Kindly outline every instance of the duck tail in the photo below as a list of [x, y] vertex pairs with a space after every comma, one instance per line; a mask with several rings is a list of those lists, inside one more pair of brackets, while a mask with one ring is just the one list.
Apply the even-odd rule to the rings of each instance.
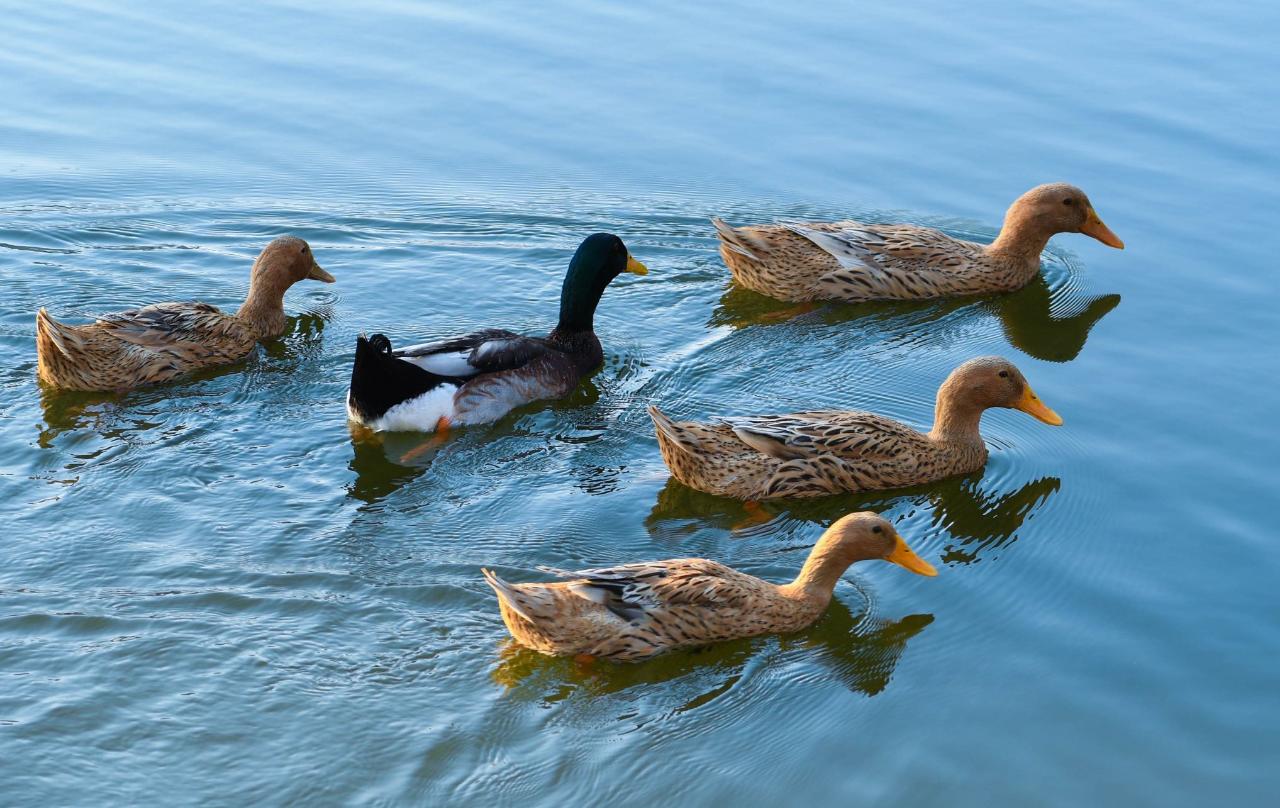
[[531, 623], [535, 622], [531, 616], [521, 606], [519, 595], [513, 587], [502, 579], [495, 573], [485, 568], [480, 569], [486, 581], [493, 589], [500, 600], [512, 610]]
[[444, 383], [457, 383], [457, 380], [432, 373], [412, 363], [394, 356], [391, 342], [385, 335], [377, 334], [367, 338], [362, 333], [357, 340], [348, 399], [349, 409], [365, 423], [379, 418], [396, 405], [426, 393]]
[[761, 260], [751, 250], [752, 243], [749, 237], [729, 225], [720, 218], [712, 217], [712, 222], [722, 243], [722, 248], [735, 252], [755, 261]]
[[60, 323], [53, 319], [44, 308], [39, 308], [36, 318], [37, 369], [38, 377], [47, 384], [57, 387], [76, 389], [97, 389], [91, 386], [87, 388], [81, 372], [86, 364], [101, 361], [100, 357], [93, 356], [88, 350], [82, 335], [76, 327]]
[[42, 306], [38, 311], [36, 318], [37, 346], [38, 354], [42, 356], [48, 355], [55, 351], [68, 359], [74, 358], [74, 352], [70, 346], [78, 343], [69, 327], [57, 322], [47, 312]]
[[654, 405], [648, 406], [648, 412], [654, 424], [659, 438], [664, 438], [672, 445], [684, 451], [690, 451], [699, 446], [698, 438], [687, 429], [663, 413]]

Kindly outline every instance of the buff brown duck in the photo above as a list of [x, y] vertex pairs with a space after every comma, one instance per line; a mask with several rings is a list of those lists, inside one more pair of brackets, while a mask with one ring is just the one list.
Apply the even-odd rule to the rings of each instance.
[[76, 326], [56, 322], [42, 307], [37, 314], [38, 376], [42, 382], [57, 388], [86, 391], [124, 390], [164, 381], [199, 368], [237, 361], [247, 355], [258, 341], [278, 338], [286, 329], [283, 297], [288, 288], [304, 278], [329, 283], [336, 279], [318, 265], [307, 242], [299, 238], [284, 236], [270, 242], [254, 262], [247, 299], [233, 316], [202, 302], [162, 303], [100, 317], [95, 323]]
[[853, 221], [732, 227], [719, 219], [713, 219], [720, 241], [720, 253], [738, 283], [763, 294], [787, 301], [917, 299], [1008, 292], [1021, 288], [1040, 272], [1040, 255], [1053, 235], [1070, 232], [1086, 234], [1109, 246], [1123, 250], [1123, 242], [1101, 221], [1083, 190], [1064, 183], [1040, 185], [1017, 199], [1007, 212], [1000, 234], [989, 246], [959, 239], [930, 228], [905, 224], [860, 224]]
[[868, 412], [835, 410], [723, 418], [717, 423], [676, 422], [651, 405], [650, 409], [663, 459], [674, 477], [688, 486], [712, 494], [750, 501], [784, 497], [799, 498], [914, 486], [974, 471], [985, 465], [989, 453], [978, 428], [984, 411], [993, 407], [1018, 409], [1049, 425], [1060, 426], [1064, 421], [1040, 400], [1014, 364], [996, 356], [967, 361], [951, 373], [937, 392], [934, 428], [927, 434], [888, 418]]
[[674, 559], [573, 572], [544, 567], [538, 568], [571, 580], [565, 582], [510, 584], [485, 568], [481, 571], [498, 596], [502, 618], [517, 642], [548, 655], [583, 655], [629, 661], [640, 660], [674, 648], [775, 633], [794, 633], [816, 622], [828, 607], [838, 578], [855, 562], [882, 559], [924, 576], [936, 576], [936, 569], [915, 554], [888, 521], [870, 511], [845, 515], [824, 532], [795, 580], [781, 586], [703, 558]]

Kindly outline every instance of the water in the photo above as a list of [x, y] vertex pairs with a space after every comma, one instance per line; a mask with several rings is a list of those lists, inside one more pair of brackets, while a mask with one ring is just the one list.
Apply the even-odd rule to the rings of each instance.
[[[1276, 542], [1275, 205], [1279, 10], [1270, 3], [895, 4], [886, 7], [482, 2], [462, 6], [261, 4], [248, 8], [10, 4], [0, 36], [0, 446], [0, 770], [9, 804], [614, 804], [1107, 805], [1273, 805], [1279, 791], [1280, 543]], [[577, 566], [699, 554], [781, 581], [833, 518], [861, 507], [883, 511], [942, 574], [927, 580], [880, 563], [853, 568], [823, 621], [795, 637], [750, 639], [627, 666], [547, 659], [510, 647], [479, 565], [528, 581], [535, 565]], [[992, 462], [974, 476], [909, 491], [765, 505], [771, 521], [751, 526], [740, 506], [669, 483], [643, 405], [653, 400], [681, 417], [845, 405], [927, 424], [937, 383], [960, 361], [990, 352], [1010, 356], [1067, 424], [1055, 430], [1013, 411], [985, 417]], [[1078, 235], [1053, 240], [1042, 282], [1002, 299], [819, 307], [808, 314], [730, 286], [705, 217], [906, 219], [989, 240], [1008, 202], [1035, 183], [1076, 182], [1129, 247], [1118, 253]], [[381, 330], [404, 342], [485, 326], [547, 329], [568, 255], [585, 233], [616, 231], [653, 272], [614, 283], [598, 311], [607, 361], [569, 400], [526, 407], [491, 428], [463, 430], [436, 452], [410, 436], [353, 440], [341, 405], [356, 333]], [[160, 300], [197, 298], [233, 308], [246, 290], [251, 257], [280, 232], [307, 237], [337, 285], [301, 284], [289, 294], [290, 332], [242, 363], [130, 395], [44, 394], [35, 383], [34, 310], [69, 318]]]

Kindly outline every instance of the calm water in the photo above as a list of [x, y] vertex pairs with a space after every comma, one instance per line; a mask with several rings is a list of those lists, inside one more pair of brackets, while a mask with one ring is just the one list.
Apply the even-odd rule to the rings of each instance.
[[[1280, 8], [1271, 2], [1003, 3], [899, 3], [853, 11], [844, 4], [506, 4], [481, 1], [453, 6], [260, 4], [251, 9], [12, 3], [0, 10], [0, 447], [0, 771], [6, 804], [611, 804], [1110, 805], [1274, 805], [1280, 789], [1280, 542], [1276, 527], [1276, 211]], [[590, 669], [511, 648], [479, 565], [528, 581], [535, 565], [579, 566], [687, 555], [711, 556], [765, 577], [788, 578], [830, 520], [861, 507], [883, 511], [942, 573], [928, 580], [881, 563], [852, 569], [825, 619], [809, 631]], [[669, 483], [643, 405], [653, 400], [682, 417], [834, 406], [869, 408], [924, 426], [937, 384], [960, 361], [991, 352], [1011, 357], [1067, 423], [1057, 431], [1011, 411], [985, 417], [993, 458], [984, 473], [916, 490], [765, 507], [772, 520], [751, 527], [740, 506]], [[705, 217], [907, 219], [990, 240], [1009, 201], [1031, 186], [1061, 179], [1081, 185], [1129, 248], [1119, 253], [1077, 235], [1052, 242], [1042, 282], [1005, 298], [919, 304], [829, 305], [804, 314], [729, 285]], [[617, 231], [653, 272], [611, 286], [597, 316], [607, 361], [568, 401], [532, 406], [425, 453], [413, 435], [358, 442], [344, 423], [343, 397], [356, 333], [380, 329], [405, 342], [477, 327], [548, 328], [567, 258], [585, 233]], [[307, 237], [337, 285], [301, 284], [289, 295], [290, 333], [241, 364], [126, 396], [42, 393], [35, 381], [34, 310], [69, 319], [158, 300], [198, 298], [233, 308], [245, 293], [252, 256], [281, 232]]]

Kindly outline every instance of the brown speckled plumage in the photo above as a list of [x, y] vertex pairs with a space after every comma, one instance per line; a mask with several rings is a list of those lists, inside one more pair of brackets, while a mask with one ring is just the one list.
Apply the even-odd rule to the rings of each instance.
[[1020, 197], [1009, 209], [1000, 235], [990, 246], [961, 240], [932, 229], [906, 224], [860, 224], [856, 222], [781, 224], [733, 228], [720, 219], [713, 219], [720, 241], [720, 253], [739, 284], [761, 293], [789, 301], [915, 299], [1013, 291], [1028, 283], [1040, 270], [1040, 254], [1053, 234], [1080, 231], [1116, 248], [1124, 246], [1100, 220], [1082, 190], [1062, 183], [1039, 186]]
[[1038, 400], [1018, 369], [1005, 359], [989, 357], [968, 361], [951, 373], [938, 391], [934, 429], [925, 434], [893, 420], [867, 412], [828, 410], [787, 414], [722, 418], [718, 423], [676, 422], [651, 405], [650, 410], [664, 461], [674, 477], [692, 487], [712, 494], [746, 500], [792, 497], [796, 498], [912, 486], [974, 471], [986, 463], [987, 449], [978, 429], [982, 413], [991, 406], [1020, 409], [1047, 423], [1058, 425], [1062, 420]]
[[587, 655], [624, 660], [640, 660], [668, 649], [765, 634], [795, 632], [815, 622], [829, 605], [836, 581], [853, 562], [882, 558], [924, 575], [936, 575], [934, 568], [915, 555], [887, 521], [873, 513], [865, 512], [842, 517], [823, 534], [794, 582], [778, 586], [706, 559], [677, 559], [571, 572], [542, 567], [571, 581], [545, 584], [510, 584], [488, 570], [481, 570], [499, 598], [501, 613], [514, 638], [530, 648], [551, 655]]
[[307, 278], [333, 283], [333, 277], [319, 267], [305, 240], [281, 236], [270, 243], [255, 260], [248, 298], [235, 315], [226, 314], [214, 306], [201, 302], [163, 303], [104, 316], [92, 324], [76, 326], [56, 322], [42, 307], [37, 314], [38, 375], [41, 381], [54, 387], [75, 390], [122, 390], [164, 381], [198, 368], [236, 361], [249, 353], [258, 340], [276, 338], [285, 332], [284, 293], [294, 282]]

